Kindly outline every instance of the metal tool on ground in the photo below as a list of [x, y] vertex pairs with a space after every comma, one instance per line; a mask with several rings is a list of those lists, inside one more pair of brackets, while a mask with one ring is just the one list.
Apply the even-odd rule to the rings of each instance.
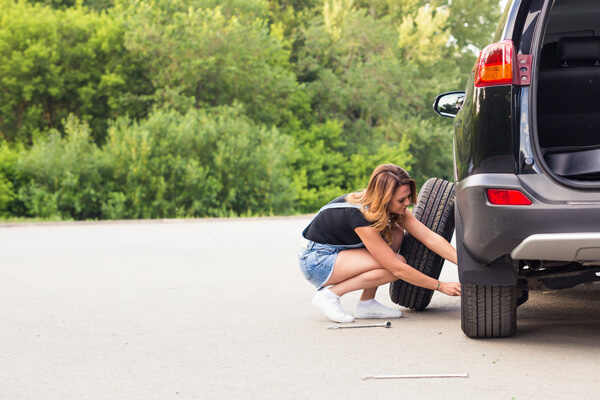
[[362, 380], [379, 379], [420, 379], [429, 378], [433, 379], [438, 378], [467, 378], [469, 377], [468, 373], [459, 373], [457, 374], [417, 374], [395, 375], [374, 375], [366, 376], [362, 377]]
[[365, 324], [357, 325], [359, 324], [347, 325], [334, 325], [327, 328], [329, 329], [336, 329], [357, 328], [362, 328], [381, 327], [390, 328], [391, 326], [391, 321], [386, 321], [385, 323], [373, 324]]

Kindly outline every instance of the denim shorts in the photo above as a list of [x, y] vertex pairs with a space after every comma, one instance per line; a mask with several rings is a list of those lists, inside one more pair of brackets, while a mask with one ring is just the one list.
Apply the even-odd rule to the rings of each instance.
[[306, 279], [318, 289], [321, 289], [331, 276], [333, 272], [335, 262], [340, 251], [353, 248], [360, 248], [356, 246], [333, 245], [317, 243], [309, 240], [306, 248], [303, 248], [299, 255], [299, 264], [302, 272]]

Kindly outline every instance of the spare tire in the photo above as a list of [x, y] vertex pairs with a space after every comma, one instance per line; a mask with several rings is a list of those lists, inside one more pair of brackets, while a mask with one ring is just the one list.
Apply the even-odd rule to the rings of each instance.
[[[431, 178], [425, 182], [419, 193], [417, 203], [413, 210], [413, 215], [430, 229], [450, 241], [454, 230], [454, 204], [455, 196], [454, 183], [438, 178]], [[429, 276], [436, 279], [439, 277], [443, 263], [443, 258], [430, 250], [413, 237], [407, 234], [404, 239], [399, 253], [405, 257], [409, 265]], [[433, 294], [433, 290], [418, 287], [401, 280], [390, 283], [390, 297], [393, 302], [402, 306], [419, 311], [424, 310], [430, 302]]]

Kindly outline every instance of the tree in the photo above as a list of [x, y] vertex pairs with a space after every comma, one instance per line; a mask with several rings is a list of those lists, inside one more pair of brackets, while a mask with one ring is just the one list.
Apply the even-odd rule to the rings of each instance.
[[[155, 99], [158, 105], [174, 107], [182, 112], [192, 106], [199, 108], [232, 105], [234, 101], [244, 104], [248, 116], [261, 123], [280, 125], [284, 124], [293, 116], [290, 110], [295, 101], [294, 94], [299, 89], [289, 63], [289, 51], [285, 49], [280, 36], [269, 31], [266, 21], [256, 16], [263, 14], [255, 3], [248, 14], [238, 13], [220, 6], [212, 8], [206, 6], [204, 1], [177, 2], [169, 0], [141, 0], [136, 2], [118, 2], [114, 11], [125, 17], [127, 26], [126, 45], [131, 52], [147, 60], [153, 85], [156, 87]], [[227, 4], [239, 4], [230, 0]]]
[[105, 13], [98, 14], [81, 7], [56, 10], [40, 5], [31, 5], [22, 1], [0, 0], [0, 136], [10, 141], [19, 140], [31, 142], [32, 138], [53, 128], [62, 128], [62, 122], [69, 113], [74, 113], [90, 124], [95, 139], [101, 143], [109, 119], [127, 113], [133, 116], [143, 116], [148, 105], [139, 97], [153, 90], [142, 71], [141, 60], [131, 57], [123, 45], [125, 31], [122, 25]]
[[[344, 145], [340, 151], [350, 160], [357, 162], [365, 157], [376, 157], [382, 146], [394, 148], [402, 143], [408, 146], [409, 159], [406, 155], [398, 161], [402, 165], [411, 165], [420, 182], [434, 174], [451, 177], [451, 136], [448, 124], [438, 120], [431, 110], [432, 99], [440, 92], [459, 85], [459, 72], [460, 57], [456, 44], [450, 40], [451, 35], [445, 29], [449, 16], [448, 9], [427, 6], [409, 8], [406, 1], [399, 10], [406, 13], [401, 18], [358, 5], [349, 0], [326, 0], [321, 15], [314, 18], [303, 31], [303, 46], [298, 50], [297, 75], [308, 87], [317, 124], [333, 118], [342, 123]], [[423, 144], [430, 140], [441, 153], [433, 152]], [[351, 187], [348, 182], [342, 187]]]

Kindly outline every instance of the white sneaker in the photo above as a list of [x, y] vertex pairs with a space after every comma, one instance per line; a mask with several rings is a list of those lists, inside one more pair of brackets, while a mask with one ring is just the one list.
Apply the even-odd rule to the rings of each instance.
[[312, 304], [317, 307], [320, 311], [324, 313], [326, 317], [335, 322], [345, 323], [354, 321], [354, 317], [345, 313], [342, 308], [339, 297], [328, 289], [324, 287], [315, 294], [312, 300]]
[[398, 309], [394, 308], [388, 307], [378, 302], [374, 299], [364, 301], [359, 301], [356, 308], [354, 315], [357, 318], [371, 319], [380, 318], [398, 318], [402, 317], [402, 311]]

